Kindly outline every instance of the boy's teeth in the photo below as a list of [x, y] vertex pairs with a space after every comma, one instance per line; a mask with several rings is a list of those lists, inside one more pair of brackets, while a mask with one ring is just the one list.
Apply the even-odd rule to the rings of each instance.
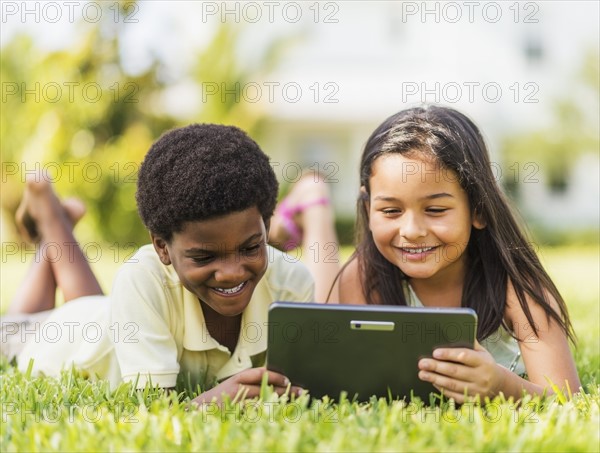
[[241, 284], [235, 287], [231, 288], [214, 288], [216, 291], [221, 292], [227, 294], [232, 294], [237, 292], [240, 291], [245, 284], [247, 282], [242, 282]]

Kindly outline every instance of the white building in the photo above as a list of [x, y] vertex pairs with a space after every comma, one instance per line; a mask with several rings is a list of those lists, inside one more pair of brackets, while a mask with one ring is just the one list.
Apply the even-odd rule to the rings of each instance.
[[[374, 128], [389, 115], [409, 106], [437, 102], [458, 108], [473, 118], [485, 135], [494, 160], [500, 168], [500, 140], [505, 135], [549, 126], [552, 122], [553, 104], [556, 99], [583, 94], [574, 87], [582, 64], [585, 50], [598, 45], [598, 2], [448, 2], [444, 3], [424, 2], [341, 2], [335, 12], [336, 23], [309, 23], [306, 41], [287, 54], [278, 70], [268, 76], [268, 81], [279, 81], [282, 92], [273, 102], [265, 103], [271, 121], [263, 145], [282, 165], [289, 164], [287, 178], [294, 178], [295, 163], [315, 169], [315, 161], [329, 174], [339, 167], [338, 183], [332, 185], [339, 215], [353, 216], [358, 183], [358, 164], [363, 145]], [[537, 176], [521, 184], [521, 210], [526, 216], [550, 227], [598, 227], [600, 199], [598, 149], [592, 150], [574, 165], [565, 192], [555, 193], [546, 185], [542, 167]], [[590, 123], [598, 125], [598, 100], [588, 96], [573, 99], [592, 115]], [[521, 179], [528, 175], [526, 162], [519, 162]], [[283, 99], [285, 83], [288, 90], [287, 99]], [[302, 96], [297, 95], [297, 86], [302, 88]]]
[[[386, 117], [408, 106], [437, 102], [460, 109], [474, 119], [486, 137], [496, 166], [500, 168], [502, 137], [552, 126], [555, 99], [570, 98], [588, 114], [593, 133], [598, 134], [599, 112], [597, 94], [580, 90], [577, 80], [586, 50], [592, 48], [598, 59], [600, 3], [596, 1], [491, 1], [437, 2], [433, 1], [213, 2], [143, 1], [117, 18], [123, 31], [123, 62], [130, 73], [150, 65], [157, 54], [169, 69], [173, 96], [165, 98], [164, 108], [185, 118], [197, 118], [202, 108], [202, 94], [191, 82], [187, 71], [194, 61], [191, 57], [208, 44], [215, 29], [223, 22], [241, 24], [243, 38], [238, 50], [241, 64], [251, 64], [272, 40], [283, 37], [299, 37], [298, 43], [284, 52], [275, 70], [258, 69], [256, 78], [242, 88], [243, 101], [263, 109], [269, 120], [260, 144], [273, 158], [281, 181], [296, 179], [298, 166], [319, 169], [339, 182], [332, 185], [338, 215], [352, 217], [358, 185], [358, 163], [362, 148], [371, 131]], [[526, 217], [553, 227], [599, 227], [599, 149], [593, 149], [573, 166], [566, 189], [559, 193], [549, 190], [541, 167], [536, 182], [521, 185], [521, 207]], [[23, 28], [40, 37], [41, 44], [50, 48], [68, 46], [75, 42], [77, 30], [66, 12], [75, 7], [74, 15], [87, 14], [86, 3], [63, 3], [61, 21], [35, 19], [30, 13], [25, 22], [19, 9], [27, 6], [18, 2], [5, 2], [2, 36], [3, 41], [16, 29]], [[41, 18], [55, 11], [60, 2], [52, 2], [52, 10], [41, 2], [37, 7]], [[528, 175], [528, 162], [515, 162], [522, 176]]]

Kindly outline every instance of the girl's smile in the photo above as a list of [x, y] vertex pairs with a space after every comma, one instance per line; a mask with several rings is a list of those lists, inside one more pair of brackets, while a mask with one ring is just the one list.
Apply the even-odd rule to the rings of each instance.
[[403, 260], [412, 261], [423, 261], [430, 255], [435, 253], [439, 246], [425, 246], [415, 247], [405, 246], [403, 247], [397, 247], [401, 256]]

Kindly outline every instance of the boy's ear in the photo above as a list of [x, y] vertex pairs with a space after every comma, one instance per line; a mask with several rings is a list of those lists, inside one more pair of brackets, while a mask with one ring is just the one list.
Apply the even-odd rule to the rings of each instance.
[[167, 241], [166, 241], [160, 237], [155, 235], [151, 233], [152, 243], [158, 255], [161, 262], [165, 265], [170, 265], [171, 262], [167, 246]]

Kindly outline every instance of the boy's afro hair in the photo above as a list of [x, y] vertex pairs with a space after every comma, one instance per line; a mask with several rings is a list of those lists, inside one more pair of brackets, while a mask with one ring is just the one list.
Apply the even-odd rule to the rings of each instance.
[[139, 171], [136, 198], [139, 215], [149, 231], [170, 242], [173, 233], [181, 231], [185, 222], [209, 219], [240, 211], [256, 206], [265, 222], [269, 221], [275, 208], [278, 190], [278, 183], [268, 158], [248, 135], [237, 127], [212, 124], [193, 124], [186, 127], [172, 130], [164, 134], [154, 143], [145, 157]]

